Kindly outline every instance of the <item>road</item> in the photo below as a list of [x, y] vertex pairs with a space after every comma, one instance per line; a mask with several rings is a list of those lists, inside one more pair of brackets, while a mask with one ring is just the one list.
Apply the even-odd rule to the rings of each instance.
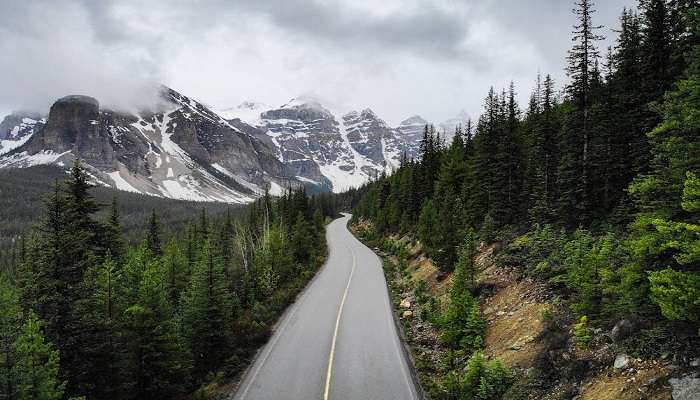
[[281, 318], [273, 335], [246, 373], [238, 389], [230, 398], [236, 400], [283, 400], [342, 399], [411, 400], [419, 398], [395, 326], [384, 276], [378, 256], [356, 239], [346, 228], [350, 215], [345, 215], [328, 225], [326, 235], [329, 247], [328, 261], [313, 281]]

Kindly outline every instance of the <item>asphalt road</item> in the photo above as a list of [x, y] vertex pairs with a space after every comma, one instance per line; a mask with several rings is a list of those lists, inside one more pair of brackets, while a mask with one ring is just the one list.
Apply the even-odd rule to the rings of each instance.
[[382, 400], [419, 398], [393, 321], [391, 307], [380, 260], [377, 255], [357, 240], [347, 229], [348, 215], [332, 222], [327, 228], [327, 239], [329, 246], [329, 257], [327, 263], [307, 288], [281, 318], [273, 335], [246, 373], [237, 391], [230, 396], [235, 400], [262, 400], [363, 399]]

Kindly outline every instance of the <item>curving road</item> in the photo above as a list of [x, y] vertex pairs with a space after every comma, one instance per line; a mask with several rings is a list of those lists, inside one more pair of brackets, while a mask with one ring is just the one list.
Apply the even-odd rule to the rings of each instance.
[[329, 257], [326, 264], [309, 286], [281, 318], [273, 335], [248, 370], [237, 390], [230, 398], [236, 400], [252, 400], [375, 399], [379, 400], [402, 399], [411, 400], [419, 398], [395, 326], [380, 260], [372, 251], [357, 240], [347, 229], [348, 214], [328, 225], [326, 234], [329, 247]]

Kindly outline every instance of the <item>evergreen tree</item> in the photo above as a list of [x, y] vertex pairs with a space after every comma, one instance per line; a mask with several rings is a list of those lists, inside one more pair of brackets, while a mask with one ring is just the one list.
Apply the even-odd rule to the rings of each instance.
[[125, 332], [129, 355], [129, 373], [130, 399], [168, 399], [183, 393], [189, 368], [188, 357], [180, 333], [178, 321], [168, 300], [160, 268], [157, 263], [147, 263], [138, 286], [136, 301], [125, 310]]
[[86, 395], [97, 398], [123, 398], [126, 392], [125, 381], [123, 373], [126, 367], [126, 356], [122, 328], [123, 323], [122, 318], [124, 311], [123, 297], [124, 291], [122, 274], [120, 269], [112, 258], [109, 249], [103, 263], [91, 267], [86, 271], [83, 286], [85, 291], [91, 294], [87, 298], [78, 302], [76, 308], [81, 318], [81, 323], [92, 327], [83, 344], [84, 364], [91, 372], [92, 379]]
[[22, 323], [22, 310], [20, 304], [20, 292], [15, 288], [4, 278], [0, 276], [0, 310], [2, 310], [0, 316], [0, 399], [14, 399], [18, 390], [17, 385], [17, 380], [14, 374], [14, 367], [17, 362], [18, 355], [15, 350], [14, 343], [20, 332], [20, 328]]
[[41, 400], [62, 399], [65, 383], [60, 381], [58, 374], [59, 368], [59, 354], [50, 343], [46, 342], [41, 330], [40, 322], [32, 312], [22, 328], [21, 333], [14, 344], [14, 350], [17, 355], [17, 361], [13, 368], [12, 374], [17, 383], [17, 400]]
[[169, 302], [174, 306], [179, 305], [181, 298], [187, 287], [190, 277], [186, 257], [181, 250], [178, 242], [176, 238], [171, 238], [167, 243], [163, 251], [162, 264], [165, 277], [165, 283]]
[[591, 86], [600, 52], [595, 43], [603, 38], [596, 33], [601, 27], [593, 24], [591, 16], [595, 13], [593, 1], [589, 0], [577, 0], [574, 12], [578, 19], [578, 24], [574, 26], [574, 45], [569, 52], [568, 59], [569, 64], [567, 69], [571, 82], [567, 88], [571, 107], [567, 112], [567, 116], [562, 134], [561, 153], [559, 168], [559, 211], [563, 218], [565, 225], [572, 227], [581, 222], [589, 222], [592, 204], [589, 195], [591, 181], [590, 151], [591, 129], [590, 111], [593, 104], [592, 99]]
[[201, 374], [213, 370], [220, 365], [230, 350], [229, 333], [234, 313], [233, 300], [221, 260], [216, 257], [211, 241], [206, 241], [194, 270], [184, 298], [183, 309], [183, 318], [184, 330], [190, 351], [194, 358], [195, 371]]
[[124, 243], [122, 239], [122, 232], [118, 202], [115, 196], [112, 201], [109, 217], [105, 229], [105, 243], [112, 256], [115, 260], [122, 260], [124, 253]]
[[147, 248], [152, 254], [156, 255], [160, 255], [162, 254], [160, 226], [155, 210], [152, 210], [148, 225], [148, 229], [145, 236], [145, 243]]

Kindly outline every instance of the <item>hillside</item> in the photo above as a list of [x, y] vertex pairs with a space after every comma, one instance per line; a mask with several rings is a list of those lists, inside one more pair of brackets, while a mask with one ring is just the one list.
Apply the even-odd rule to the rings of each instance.
[[[47, 165], [16, 169], [0, 169], [0, 245], [0, 264], [11, 255], [13, 239], [17, 241], [19, 236], [26, 233], [45, 216], [42, 212], [44, 201], [55, 181], [63, 181], [69, 177], [60, 167]], [[223, 203], [183, 201], [137, 194], [100, 186], [91, 189], [98, 203], [109, 206], [116, 197], [125, 238], [130, 242], [135, 243], [142, 240], [145, 228], [144, 221], [148, 220], [152, 210], [156, 210], [166, 234], [181, 234], [189, 221], [196, 219], [203, 209], [212, 216], [221, 216], [229, 210], [234, 214], [239, 213], [240, 207]], [[107, 207], [98, 214], [98, 218], [105, 219], [109, 211]]]
[[[570, 309], [573, 300], [560, 288], [528, 274], [526, 265], [507, 265], [512, 255], [512, 246], [498, 242], [490, 245], [482, 244], [474, 258], [477, 274], [474, 290], [484, 322], [482, 350], [487, 359], [501, 361], [512, 373], [508, 388], [502, 395], [502, 399], [551, 399], [574, 398], [586, 400], [691, 399], [700, 394], [700, 382], [694, 375], [700, 362], [700, 341], [695, 335], [679, 336], [637, 320], [624, 319], [592, 328], [584, 347], [577, 332], [577, 321]], [[420, 243], [409, 236], [391, 236], [379, 242], [371, 233], [373, 228], [366, 220], [354, 225], [354, 232], [368, 243], [381, 248], [397, 317], [401, 322], [427, 399], [450, 397], [449, 390], [444, 384], [452, 371], [468, 370], [468, 358], [455, 353], [441, 339], [443, 331], [439, 316], [449, 308], [449, 293], [453, 284], [454, 274], [443, 274], [423, 251]]]

